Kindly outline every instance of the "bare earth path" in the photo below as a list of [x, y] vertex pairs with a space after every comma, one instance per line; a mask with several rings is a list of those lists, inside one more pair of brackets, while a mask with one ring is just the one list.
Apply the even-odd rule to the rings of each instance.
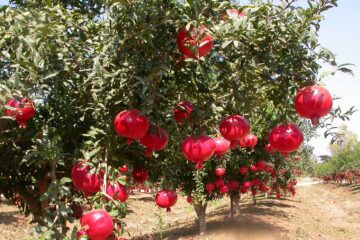
[[[310, 179], [304, 179], [299, 182], [298, 193], [296, 197], [288, 197], [281, 200], [271, 199], [261, 199], [256, 206], [248, 196], [241, 203], [241, 214], [232, 221], [229, 217], [229, 207], [228, 198], [211, 204], [207, 212], [208, 232], [207, 239], [248, 240], [354, 240], [360, 240], [360, 186], [341, 186], [319, 183]], [[170, 213], [159, 211], [154, 204], [152, 195], [147, 194], [135, 194], [130, 198], [129, 205], [133, 213], [129, 214], [125, 220], [127, 227], [133, 239], [159, 239], [159, 234], [153, 234], [161, 228], [165, 239], [181, 239], [186, 240], [197, 239], [195, 223], [195, 215], [191, 205], [187, 204], [184, 198], [180, 198], [177, 204]], [[30, 239], [30, 227], [27, 223], [28, 219], [23, 218], [16, 212], [16, 208], [0, 203], [0, 239]], [[160, 215], [164, 224], [159, 224]]]

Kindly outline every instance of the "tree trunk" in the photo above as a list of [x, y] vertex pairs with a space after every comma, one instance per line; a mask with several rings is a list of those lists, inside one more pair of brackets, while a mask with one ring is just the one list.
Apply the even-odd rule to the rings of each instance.
[[199, 232], [201, 237], [204, 237], [206, 234], [206, 211], [207, 203], [203, 203], [205, 204], [194, 204], [194, 208], [197, 215], [198, 221], [197, 219], [199, 226]]
[[239, 211], [239, 200], [240, 196], [239, 192], [231, 192], [230, 195], [230, 214], [232, 221], [234, 217], [235, 216], [236, 216]]
[[[48, 183], [47, 174], [45, 173], [42, 177], [37, 179], [37, 183], [39, 190], [39, 194], [40, 196], [47, 192], [48, 188]], [[49, 206], [49, 202], [48, 200], [45, 200], [41, 201], [41, 213], [43, 217], [45, 216], [45, 212], [48, 206]]]
[[255, 206], [257, 203], [256, 197], [257, 196], [253, 195], [253, 202]]

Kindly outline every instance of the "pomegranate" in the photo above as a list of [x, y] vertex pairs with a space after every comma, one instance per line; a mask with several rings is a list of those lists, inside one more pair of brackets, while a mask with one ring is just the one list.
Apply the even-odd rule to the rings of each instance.
[[89, 236], [91, 240], [106, 240], [112, 233], [114, 226], [113, 221], [110, 215], [104, 210], [93, 210], [89, 212], [85, 214], [84, 214], [80, 221], [83, 228], [85, 230], [87, 235]]
[[224, 167], [219, 167], [215, 168], [215, 175], [219, 177], [221, 177], [225, 174], [226, 170]]
[[208, 183], [205, 185], [205, 189], [210, 193], [212, 193], [212, 192], [215, 188], [215, 187], [214, 183]]
[[162, 128], [158, 126], [152, 125], [151, 125], [147, 133], [144, 137], [140, 139], [140, 143], [146, 147], [145, 155], [149, 157], [151, 156], [153, 151], [159, 151], [163, 149], [167, 146], [169, 139], [167, 132]]
[[167, 189], [163, 189], [157, 193], [155, 197], [155, 201], [158, 206], [162, 208], [166, 208], [168, 213], [169, 212], [172, 210], [170, 208], [176, 204], [177, 200], [177, 195], [175, 191]]
[[119, 167], [119, 171], [123, 173], [129, 172], [128, 171], [128, 166], [126, 165], [122, 165], [124, 166]]
[[188, 120], [191, 114], [194, 110], [192, 102], [188, 101], [184, 101], [177, 104], [178, 105], [174, 108], [173, 113], [175, 120], [179, 123], [177, 124], [182, 124], [184, 120]]
[[253, 185], [251, 186], [257, 186], [261, 185], [261, 181], [259, 179], [255, 178], [255, 180], [254, 178], [251, 184]]
[[[192, 58], [198, 60], [199, 57], [203, 57], [210, 53], [213, 46], [213, 39], [207, 32], [207, 28], [204, 26], [200, 26], [198, 29], [192, 26], [191, 26], [189, 30], [187, 31], [185, 26], [179, 30], [177, 38], [177, 43], [179, 50], [184, 56], [186, 58]], [[191, 50], [192, 47], [195, 51]]]
[[149, 121], [147, 117], [143, 115], [141, 115], [139, 110], [134, 109], [132, 110], [125, 110], [119, 113], [115, 118], [114, 123], [114, 127], [117, 134], [122, 136], [127, 139], [127, 143], [130, 144], [134, 140], [143, 138], [146, 134], [147, 133], [150, 126]]
[[265, 151], [270, 154], [272, 155], [277, 151], [271, 146], [272, 145], [268, 143], [268, 144], [265, 145]]
[[226, 185], [224, 185], [219, 188], [220, 193], [224, 195], [225, 194], [229, 192], [229, 187]]
[[248, 122], [244, 117], [237, 115], [234, 115], [226, 117], [220, 122], [220, 131], [223, 137], [231, 142], [231, 147], [235, 147], [237, 146], [237, 142], [248, 134], [250, 130], [250, 126]]
[[259, 161], [255, 164], [255, 165], [258, 171], [265, 171], [266, 165], [267, 167], [267, 162], [263, 160]]
[[224, 184], [225, 186], [225, 183], [223, 179], [221, 178], [217, 178], [215, 181], [215, 185], [217, 188], [221, 188]]
[[240, 167], [240, 170], [239, 170], [242, 175], [244, 175], [248, 172], [248, 168], [249, 167], [244, 166]]
[[283, 195], [279, 193], [275, 195], [277, 199], [280, 199], [282, 196]]
[[139, 167], [141, 168], [135, 168], [132, 172], [132, 176], [133, 178], [136, 182], [141, 184], [141, 183], [145, 182], [148, 178], [149, 177], [148, 173], [145, 168]]
[[239, 185], [238, 181], [234, 180], [230, 180], [228, 184], [229, 191], [230, 190], [237, 190], [239, 187]]
[[85, 230], [78, 230], [76, 234], [76, 239], [80, 239], [89, 236], [87, 235]]
[[192, 196], [188, 196], [187, 199], [186, 199], [189, 204], [192, 204], [193, 200], [193, 197]]
[[257, 194], [257, 190], [256, 189], [252, 189], [251, 191], [253, 196], [255, 196]]
[[13, 98], [7, 102], [6, 106], [13, 108], [15, 108], [13, 110], [9, 109], [5, 109], [5, 115], [14, 118], [15, 120], [18, 124], [19, 128], [26, 128], [27, 126], [27, 122], [32, 118], [33, 118], [36, 112], [35, 110], [33, 101], [26, 99], [28, 98], [21, 98], [20, 102], [17, 99]]
[[95, 173], [91, 175], [90, 172], [91, 168], [88, 166], [83, 165], [83, 162], [79, 162], [74, 166], [73, 167], [71, 173], [72, 181], [74, 185], [78, 190], [83, 191], [87, 193], [95, 193], [99, 191], [100, 191], [100, 180], [99, 175]]
[[215, 151], [215, 143], [212, 138], [211, 138], [207, 136], [200, 136], [198, 137], [190, 136], [186, 138], [182, 144], [182, 151], [184, 155], [187, 160], [195, 162], [195, 169], [199, 169], [203, 168], [203, 162], [209, 160], [213, 155]]
[[303, 135], [301, 131], [298, 127], [293, 124], [283, 124], [275, 127], [270, 133], [268, 139], [272, 147], [281, 153], [286, 156], [287, 154], [295, 151], [299, 148], [303, 141]]
[[268, 189], [267, 185], [263, 184], [259, 185], [259, 190], [262, 192], [266, 192]]
[[250, 169], [253, 173], [254, 172], [258, 170], [256, 166], [257, 165], [252, 165], [254, 164], [250, 165]]
[[242, 188], [247, 188], [247, 189], [251, 187], [252, 183], [250, 181], [246, 181], [242, 183]]
[[324, 116], [328, 114], [331, 110], [333, 103], [332, 97], [330, 93], [323, 87], [314, 85], [312, 86], [306, 87], [302, 89], [296, 94], [295, 99], [295, 107], [297, 112], [301, 117], [305, 118], [310, 119], [313, 125], [316, 126], [319, 124], [319, 119]]
[[106, 193], [115, 200], [120, 200], [118, 201], [124, 202], [128, 199], [129, 195], [129, 194], [124, 186], [120, 184], [120, 183], [116, 181], [113, 186], [109, 183], [107, 184], [106, 189]]
[[240, 190], [241, 193], [244, 194], [248, 192], [249, 188], [247, 188], [241, 187]]
[[[257, 136], [253, 134], [249, 134], [247, 135], [241, 140], [239, 141], [243, 141], [246, 148], [247, 147], [253, 149], [257, 143], [258, 141]], [[241, 146], [241, 143], [240, 144]]]
[[215, 150], [214, 154], [218, 157], [222, 156], [223, 155], [229, 150], [230, 146], [230, 142], [225, 139], [226, 138], [220, 137], [218, 137], [213, 139], [215, 143]]

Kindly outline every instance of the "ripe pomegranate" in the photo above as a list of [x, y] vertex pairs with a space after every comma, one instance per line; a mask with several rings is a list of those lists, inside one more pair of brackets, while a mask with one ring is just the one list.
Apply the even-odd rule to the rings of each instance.
[[162, 128], [158, 126], [154, 125], [151, 125], [147, 133], [144, 137], [140, 139], [140, 143], [146, 147], [145, 155], [149, 157], [151, 156], [153, 151], [159, 151], [163, 149], [167, 146], [169, 139], [167, 132]]
[[115, 200], [120, 200], [118, 201], [124, 202], [128, 199], [129, 195], [129, 194], [124, 186], [120, 184], [120, 183], [116, 181], [113, 186], [109, 183], [107, 183], [106, 189], [106, 193]]
[[230, 190], [237, 190], [239, 187], [239, 182], [235, 180], [230, 180], [228, 184], [229, 191]]
[[223, 155], [229, 150], [230, 146], [230, 142], [225, 139], [226, 138], [220, 137], [218, 137], [213, 139], [215, 143], [215, 152], [214, 154], [218, 157], [222, 156]]
[[261, 185], [261, 181], [259, 179], [255, 178], [255, 180], [254, 178], [251, 184], [253, 185], [251, 186], [257, 186]]
[[106, 240], [112, 233], [114, 226], [113, 221], [110, 215], [104, 210], [93, 210], [83, 215], [83, 216], [80, 221], [83, 228], [86, 232], [87, 235], [89, 236], [91, 240]]
[[[258, 141], [257, 137], [255, 137], [257, 136], [253, 134], [249, 134], [244, 137], [244, 138], [239, 141], [244, 143], [242, 144], [246, 147], [253, 149], [257, 143]], [[240, 145], [242, 145], [241, 142]]]
[[282, 194], [278, 193], [277, 195], [276, 193], [276, 198], [279, 199], [282, 197]]
[[221, 177], [225, 174], [226, 170], [224, 167], [219, 167], [215, 168], [215, 175], [219, 177]]
[[295, 107], [297, 112], [301, 117], [311, 119], [312, 124], [316, 127], [319, 123], [319, 119], [324, 116], [328, 114], [331, 110], [333, 103], [332, 97], [330, 93], [323, 87], [315, 85], [307, 87], [302, 89], [296, 94], [295, 99]]
[[119, 113], [115, 118], [114, 123], [114, 127], [117, 134], [122, 136], [127, 139], [127, 143], [130, 144], [134, 140], [143, 138], [146, 134], [147, 133], [150, 126], [149, 121], [147, 117], [143, 115], [141, 115], [139, 110], [134, 109], [132, 110], [125, 110]]
[[76, 239], [81, 239], [82, 237], [86, 237], [89, 235], [87, 235], [85, 230], [78, 230], [76, 234]]
[[250, 169], [253, 173], [254, 172], [258, 170], [256, 166], [257, 165], [252, 165], [254, 164], [250, 165]]
[[155, 201], [158, 206], [162, 208], [166, 208], [168, 213], [169, 212], [172, 210], [170, 208], [176, 204], [177, 200], [177, 195], [175, 191], [168, 189], [163, 189], [157, 193], [155, 197]]
[[99, 175], [95, 173], [91, 175], [90, 172], [91, 168], [89, 166], [85, 166], [82, 162], [78, 162], [77, 164], [73, 166], [71, 173], [72, 181], [74, 185], [78, 190], [83, 191], [87, 193], [96, 193], [101, 190], [100, 189], [100, 180]]
[[259, 161], [255, 164], [255, 165], [258, 171], [264, 171], [267, 165], [267, 162], [263, 160]]
[[186, 138], [182, 144], [182, 151], [184, 155], [187, 160], [195, 162], [195, 169], [199, 169], [203, 168], [203, 162], [209, 160], [213, 155], [215, 151], [215, 143], [212, 138], [211, 138], [207, 136], [200, 136], [198, 137], [190, 136]]
[[245, 166], [239, 168], [241, 169], [239, 170], [242, 175], [244, 175], [248, 172], [248, 168]]
[[215, 188], [215, 187], [214, 183], [208, 183], [205, 185], [205, 189], [210, 193], [212, 193], [212, 192]]
[[269, 189], [267, 188], [268, 186], [264, 184], [260, 184], [262, 185], [259, 185], [259, 189], [261, 192], [265, 192]]
[[268, 139], [272, 147], [281, 153], [286, 156], [287, 154], [295, 151], [299, 148], [303, 141], [303, 135], [299, 128], [293, 124], [283, 124], [275, 127], [270, 133]]
[[129, 172], [128, 171], [128, 166], [126, 165], [122, 165], [124, 166], [119, 167], [119, 171], [123, 173]]
[[132, 176], [133, 178], [136, 182], [141, 184], [141, 183], [145, 182], [148, 178], [149, 177], [148, 173], [145, 168], [139, 167], [141, 168], [135, 168], [132, 172]]
[[248, 122], [244, 117], [237, 115], [234, 115], [226, 117], [220, 122], [220, 131], [223, 137], [231, 142], [231, 147], [235, 147], [237, 146], [237, 142], [247, 135], [247, 133], [248, 135], [250, 130], [250, 126]]
[[225, 183], [223, 179], [219, 177], [219, 179], [218, 177], [215, 181], [215, 185], [217, 188], [221, 188], [224, 184], [225, 186]]
[[179, 123], [177, 124], [182, 124], [184, 120], [188, 120], [191, 114], [194, 110], [192, 102], [188, 101], [184, 101], [177, 104], [178, 105], [174, 108], [173, 113], [175, 120]]
[[[210, 53], [213, 46], [213, 38], [207, 33], [207, 29], [205, 26], [201, 26], [198, 28], [191, 26], [189, 30], [187, 31], [185, 26], [179, 30], [177, 38], [177, 43], [179, 50], [184, 56], [186, 58], [192, 58], [196, 60], [201, 57], [203, 57]], [[194, 52], [191, 48], [195, 49]], [[201, 37], [201, 39], [197, 38]]]
[[241, 187], [240, 190], [241, 193], [244, 194], [248, 192], [249, 188]]
[[192, 196], [188, 196], [187, 199], [186, 199], [189, 204], [192, 204], [193, 200], [193, 197]]
[[224, 195], [225, 194], [229, 192], [229, 187], [226, 185], [224, 185], [219, 188], [220, 193]]
[[270, 154], [272, 155], [277, 151], [271, 146], [272, 145], [268, 143], [268, 144], [265, 145], [265, 151]]
[[13, 98], [7, 102], [6, 106], [13, 108], [15, 108], [13, 110], [9, 109], [5, 109], [5, 115], [14, 118], [15, 120], [18, 124], [19, 128], [26, 128], [27, 126], [27, 122], [32, 118], [33, 118], [36, 112], [35, 110], [33, 101], [26, 99], [28, 98], [22, 98], [19, 102], [17, 99]]
[[247, 188], [247, 189], [251, 187], [252, 183], [250, 181], [246, 181], [242, 183], [242, 188]]
[[251, 191], [253, 196], [255, 196], [257, 194], [257, 190], [256, 189], [252, 189]]

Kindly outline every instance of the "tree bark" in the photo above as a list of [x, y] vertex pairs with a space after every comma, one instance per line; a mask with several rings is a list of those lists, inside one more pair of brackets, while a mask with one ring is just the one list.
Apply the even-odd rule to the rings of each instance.
[[206, 234], [206, 213], [207, 203], [203, 203], [205, 204], [194, 204], [194, 208], [197, 215], [199, 227], [199, 232], [201, 237], [204, 237]]
[[232, 221], [234, 217], [235, 216], [236, 216], [239, 211], [239, 202], [240, 196], [239, 192], [231, 192], [230, 195], [230, 214]]

